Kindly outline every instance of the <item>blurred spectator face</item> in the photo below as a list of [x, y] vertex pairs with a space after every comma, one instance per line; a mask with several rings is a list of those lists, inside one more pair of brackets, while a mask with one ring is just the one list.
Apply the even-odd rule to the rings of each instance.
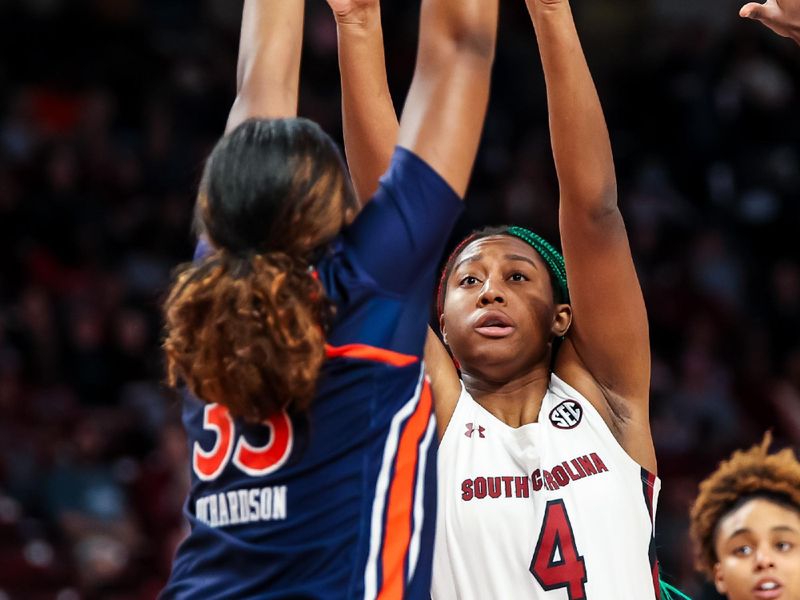
[[719, 523], [715, 543], [716, 552], [720, 562], [715, 566], [715, 584], [718, 591], [730, 600], [795, 600], [800, 598], [800, 511], [762, 498], [757, 498], [747, 502], [739, 508], [725, 516]]
[[81, 578], [86, 586], [91, 588], [113, 580], [121, 575], [128, 565], [130, 559], [128, 550], [123, 543], [107, 535], [87, 535], [77, 544], [75, 551]]
[[123, 310], [119, 316], [116, 325], [116, 333], [117, 343], [120, 349], [127, 354], [134, 355], [141, 354], [148, 348], [149, 338], [149, 326], [145, 316], [140, 311], [132, 310]]
[[103, 431], [100, 424], [88, 418], [87, 420], [80, 422], [76, 430], [73, 435], [73, 440], [78, 454], [81, 458], [90, 462], [96, 460], [103, 455], [108, 443], [107, 436]]
[[71, 325], [72, 340], [75, 347], [80, 350], [87, 351], [96, 349], [101, 346], [103, 339], [103, 326], [99, 315], [89, 311], [78, 311]]
[[42, 289], [34, 287], [29, 287], [22, 294], [19, 302], [20, 316], [25, 325], [28, 329], [38, 333], [48, 333], [52, 329], [53, 323], [51, 302], [47, 295]]
[[77, 176], [77, 161], [73, 151], [66, 147], [61, 147], [54, 152], [49, 161], [48, 168], [48, 179], [53, 190], [58, 191], [67, 191], [71, 190], [76, 186]]

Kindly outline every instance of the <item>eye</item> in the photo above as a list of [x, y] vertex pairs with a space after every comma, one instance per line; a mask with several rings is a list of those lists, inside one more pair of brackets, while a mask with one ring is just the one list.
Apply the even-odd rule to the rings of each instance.
[[509, 278], [512, 281], [517, 282], [528, 281], [528, 277], [526, 277], [523, 273], [519, 272], [517, 272], [512, 274]]
[[459, 285], [462, 286], [470, 286], [474, 285], [478, 283], [478, 279], [472, 275], [468, 275], [466, 276], [460, 280]]
[[743, 545], [737, 547], [733, 549], [733, 553], [735, 556], [742, 557], [751, 555], [753, 551], [752, 547], [748, 545]]
[[776, 549], [781, 552], [787, 552], [791, 551], [794, 547], [794, 545], [790, 542], [785, 541], [781, 541], [776, 544]]

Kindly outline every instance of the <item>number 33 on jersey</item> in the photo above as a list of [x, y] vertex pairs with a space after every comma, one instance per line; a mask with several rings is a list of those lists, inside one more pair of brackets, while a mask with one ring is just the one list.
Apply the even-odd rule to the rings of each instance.
[[192, 466], [197, 477], [204, 481], [216, 479], [226, 466], [233, 450], [233, 463], [244, 473], [255, 477], [266, 475], [280, 468], [285, 462], [291, 453], [293, 438], [292, 424], [285, 412], [277, 413], [265, 422], [270, 431], [270, 440], [265, 446], [253, 447], [241, 433], [236, 439], [235, 424], [227, 409], [220, 404], [210, 404], [205, 407], [203, 427], [216, 433], [217, 438], [211, 451], [204, 451], [199, 442], [195, 440], [193, 448]]
[[[204, 449], [199, 441], [194, 442], [192, 452], [192, 469], [200, 481], [208, 482], [216, 480], [223, 472], [231, 460], [238, 471], [255, 478], [267, 475], [282, 467], [291, 454], [294, 438], [292, 423], [285, 412], [276, 413], [264, 423], [268, 430], [268, 441], [263, 445], [257, 446], [248, 441], [244, 431], [237, 431], [236, 424], [225, 407], [218, 404], [209, 404], [204, 407], [203, 429], [214, 433], [214, 443], [210, 449]], [[198, 519], [213, 527], [263, 520], [286, 519], [286, 486], [274, 486], [263, 488], [246, 488], [201, 497], [196, 501], [195, 510]]]

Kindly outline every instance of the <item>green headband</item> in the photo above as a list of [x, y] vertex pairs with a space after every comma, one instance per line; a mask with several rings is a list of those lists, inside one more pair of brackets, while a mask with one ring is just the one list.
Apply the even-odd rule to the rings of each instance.
[[535, 233], [525, 228], [516, 226], [512, 226], [507, 229], [507, 233], [520, 239], [527, 243], [537, 251], [545, 262], [558, 283], [563, 298], [565, 302], [569, 303], [569, 291], [567, 281], [567, 276], [564, 258], [552, 245], [543, 238]]

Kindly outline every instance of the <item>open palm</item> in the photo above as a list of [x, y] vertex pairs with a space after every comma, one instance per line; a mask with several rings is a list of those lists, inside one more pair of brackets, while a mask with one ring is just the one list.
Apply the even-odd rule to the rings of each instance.
[[752, 2], [745, 5], [740, 11], [740, 16], [759, 21], [781, 36], [791, 38], [800, 44], [800, 0], [767, 0], [762, 4]]

